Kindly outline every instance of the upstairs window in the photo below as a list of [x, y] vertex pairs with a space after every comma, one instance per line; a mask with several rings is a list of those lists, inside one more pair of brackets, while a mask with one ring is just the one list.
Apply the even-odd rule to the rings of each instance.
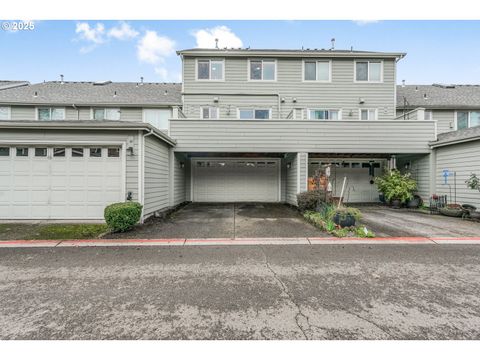
[[93, 111], [93, 120], [120, 120], [120, 109], [118, 108], [94, 108]]
[[169, 120], [172, 116], [171, 109], [144, 109], [143, 111], [144, 117], [144, 121], [148, 123], [161, 130], [168, 130]]
[[202, 107], [201, 110], [201, 118], [204, 119], [218, 119], [219, 117], [219, 109], [216, 107]]
[[340, 120], [340, 111], [338, 110], [334, 110], [314, 109], [309, 109], [307, 113], [308, 115], [308, 119], [313, 120]]
[[358, 82], [382, 82], [382, 73], [383, 73], [382, 69], [383, 65], [382, 61], [360, 61], [355, 61], [355, 80]]
[[330, 76], [331, 72], [331, 65], [330, 61], [321, 61], [305, 60], [304, 65], [304, 81], [311, 81], [330, 82], [331, 80]]
[[249, 79], [253, 80], [276, 81], [276, 60], [250, 60], [249, 65]]
[[10, 107], [8, 107], [0, 106], [0, 120], [10, 120], [11, 117], [10, 112]]
[[458, 111], [456, 114], [456, 118], [457, 130], [464, 129], [472, 127], [480, 126], [480, 111]]
[[197, 60], [197, 80], [224, 80], [224, 60], [206, 60]]
[[424, 114], [424, 120], [432, 120], [433, 118], [433, 112], [431, 111], [425, 111]]
[[240, 119], [270, 119], [271, 117], [271, 113], [270, 109], [240, 109], [239, 108], [238, 113]]
[[37, 114], [38, 120], [44, 121], [57, 120], [65, 120], [65, 108], [42, 107], [37, 109]]
[[360, 120], [369, 120], [367, 121], [377, 120], [377, 110], [375, 109], [360, 109], [359, 114], [360, 112]]

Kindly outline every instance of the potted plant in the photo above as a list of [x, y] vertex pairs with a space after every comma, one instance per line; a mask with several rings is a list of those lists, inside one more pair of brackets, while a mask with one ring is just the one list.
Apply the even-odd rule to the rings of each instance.
[[411, 199], [407, 201], [407, 207], [410, 208], [415, 209], [419, 207], [422, 203], [423, 202], [420, 196], [418, 195], [414, 195]]
[[343, 228], [355, 226], [356, 221], [361, 219], [361, 213], [358, 209], [349, 207], [340, 207], [332, 210], [331, 220], [332, 218], [333, 222]]
[[460, 204], [448, 204], [444, 207], [439, 208], [439, 212], [443, 215], [453, 217], [462, 217], [465, 212], [465, 211]]
[[417, 187], [416, 181], [412, 179], [410, 173], [401, 174], [399, 170], [394, 169], [392, 170], [388, 170], [381, 176], [374, 179], [380, 192], [384, 194], [386, 201], [390, 202], [393, 208], [400, 208], [402, 203], [404, 203], [413, 198], [413, 194]]

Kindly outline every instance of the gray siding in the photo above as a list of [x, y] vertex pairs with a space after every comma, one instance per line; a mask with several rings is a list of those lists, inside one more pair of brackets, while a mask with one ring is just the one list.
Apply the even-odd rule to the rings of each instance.
[[287, 163], [290, 163], [290, 168], [287, 168], [286, 173], [286, 203], [293, 205], [297, 205], [296, 195], [298, 192], [297, 187], [298, 181], [297, 183], [298, 175], [298, 158], [297, 154], [291, 154], [286, 159]]
[[[277, 81], [271, 82], [248, 81], [248, 58], [225, 58], [225, 81], [195, 81], [195, 67], [196, 61], [194, 57], [185, 57], [183, 62], [184, 70], [184, 112], [188, 117], [199, 118], [199, 106], [204, 105], [220, 106], [220, 118], [236, 118], [236, 106], [255, 106], [272, 108], [272, 118], [276, 119], [281, 118], [285, 119], [293, 108], [324, 108], [343, 109], [344, 119], [358, 119], [358, 107], [378, 108], [379, 119], [392, 119], [395, 113], [395, 60], [384, 60], [384, 83], [354, 83], [354, 59], [332, 59], [332, 83], [312, 82], [303, 82], [303, 59], [277, 59]], [[278, 100], [276, 93], [285, 99], [278, 112]], [[218, 103], [213, 102], [214, 93], [220, 93]], [[359, 106], [359, 96], [365, 100], [365, 105]], [[213, 93], [207, 95], [188, 95], [193, 93]], [[238, 93], [249, 94], [249, 96], [229, 95]], [[292, 102], [295, 97], [297, 102]]]
[[[186, 178], [185, 174], [186, 166], [186, 162], [184, 158], [179, 154], [175, 154], [174, 161], [174, 205], [180, 204], [186, 201]], [[185, 164], [183, 168], [181, 167], [181, 163]]]
[[157, 211], [161, 211], [169, 208], [169, 146], [156, 138], [152, 136], [145, 137], [144, 150], [144, 216], [147, 216]]
[[412, 178], [416, 180], [417, 184], [417, 193], [427, 204], [429, 198], [431, 194], [430, 187], [430, 155], [426, 155], [422, 156], [412, 157], [400, 159], [396, 162], [399, 169], [404, 169], [405, 162], [410, 162], [410, 166], [411, 166], [409, 170], [401, 170], [404, 172], [411, 172]]
[[214, 151], [247, 152], [317, 152], [332, 153], [337, 152], [362, 153], [429, 153], [428, 141], [434, 140], [434, 121], [318, 121], [278, 120], [201, 120], [179, 119], [170, 121], [170, 136], [177, 140], [176, 151], [216, 152]]
[[138, 201], [138, 168], [139, 164], [138, 157], [138, 132], [132, 131], [122, 131], [82, 130], [13, 130], [5, 129], [0, 132], [0, 143], [5, 144], [14, 141], [38, 142], [44, 144], [50, 141], [61, 142], [61, 144], [68, 145], [80, 141], [85, 142], [85, 146], [90, 142], [126, 142], [129, 137], [133, 138], [134, 146], [134, 156], [127, 155], [126, 160], [126, 192], [132, 191], [133, 200]]
[[[443, 170], [456, 171], [457, 175], [456, 198], [456, 202], [460, 204], [471, 204], [480, 208], [480, 191], [468, 189], [465, 183], [471, 173], [475, 173], [480, 176], [480, 141], [472, 141], [472, 142], [442, 147], [437, 149], [436, 189], [436, 193], [440, 195], [450, 195], [449, 185], [444, 185], [444, 179], [442, 175]], [[452, 199], [449, 199], [450, 202], [454, 202], [454, 188], [453, 177], [449, 177], [449, 183], [452, 187]]]
[[[432, 119], [437, 122], [437, 134], [453, 131], [455, 127], [455, 110], [436, 110], [426, 109], [426, 111], [432, 111]], [[416, 120], [416, 113], [410, 115], [406, 115], [407, 120]], [[397, 109], [396, 116], [402, 116], [404, 112], [402, 109]]]
[[11, 106], [11, 120], [36, 120], [35, 107], [21, 106], [20, 106]]

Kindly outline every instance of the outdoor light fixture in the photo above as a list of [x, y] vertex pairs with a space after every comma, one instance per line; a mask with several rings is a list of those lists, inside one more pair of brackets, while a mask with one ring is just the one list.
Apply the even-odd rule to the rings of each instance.
[[296, 100], [298, 99], [294, 98], [292, 99], [293, 103], [296, 103], [298, 101]]
[[281, 99], [282, 104], [283, 103], [285, 103], [285, 99], [283, 96]]
[[290, 169], [291, 167], [291, 162], [287, 163], [286, 167], [288, 168], [286, 169]]
[[213, 102], [218, 103], [219, 102], [219, 98], [218, 97], [214, 97], [213, 100]]
[[365, 102], [364, 98], [359, 98], [359, 104], [364, 104]]
[[185, 167], [185, 163], [184, 162], [180, 162], [180, 168], [184, 169], [183, 168]]

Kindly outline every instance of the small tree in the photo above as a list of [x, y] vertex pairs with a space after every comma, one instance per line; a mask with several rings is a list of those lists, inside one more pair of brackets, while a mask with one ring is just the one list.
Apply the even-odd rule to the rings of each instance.
[[480, 191], [480, 180], [475, 173], [471, 173], [470, 177], [465, 182], [467, 185], [467, 187], [473, 190], [477, 190]]
[[382, 176], [375, 178], [375, 182], [380, 192], [384, 194], [386, 201], [399, 200], [405, 202], [413, 198], [413, 193], [417, 188], [417, 184], [415, 180], [411, 178], [411, 173], [402, 174], [396, 169], [391, 170], [387, 170]]

